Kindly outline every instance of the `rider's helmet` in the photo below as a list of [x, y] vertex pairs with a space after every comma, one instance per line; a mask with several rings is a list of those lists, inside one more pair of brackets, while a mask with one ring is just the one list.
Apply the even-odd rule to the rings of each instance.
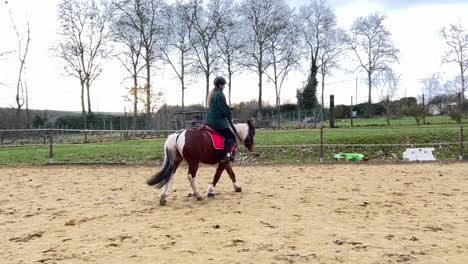
[[214, 85], [215, 87], [219, 87], [221, 85], [225, 85], [226, 83], [226, 81], [224, 77], [219, 76], [215, 78], [214, 81]]

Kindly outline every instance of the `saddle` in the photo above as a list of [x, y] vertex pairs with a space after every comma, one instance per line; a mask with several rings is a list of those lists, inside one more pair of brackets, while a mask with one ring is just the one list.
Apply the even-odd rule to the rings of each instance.
[[213, 148], [219, 150], [223, 150], [224, 148], [224, 140], [223, 136], [212, 128], [205, 124], [199, 129], [202, 131], [206, 133], [210, 136], [212, 142]]

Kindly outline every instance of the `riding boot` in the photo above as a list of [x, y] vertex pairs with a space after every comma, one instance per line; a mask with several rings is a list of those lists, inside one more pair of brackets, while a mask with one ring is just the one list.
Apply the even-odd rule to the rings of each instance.
[[232, 149], [233, 149], [232, 140], [225, 140], [224, 153], [222, 160], [219, 162], [223, 163], [231, 161], [234, 161], [234, 157]]

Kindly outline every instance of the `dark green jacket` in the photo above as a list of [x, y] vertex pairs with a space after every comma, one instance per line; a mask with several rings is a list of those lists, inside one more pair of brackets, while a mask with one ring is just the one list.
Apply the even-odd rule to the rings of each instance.
[[206, 113], [206, 123], [213, 128], [218, 130], [222, 129], [229, 128], [229, 123], [225, 120], [232, 120], [232, 114], [229, 107], [226, 102], [226, 99], [223, 92], [220, 88], [214, 88], [210, 93], [208, 97], [209, 107]]

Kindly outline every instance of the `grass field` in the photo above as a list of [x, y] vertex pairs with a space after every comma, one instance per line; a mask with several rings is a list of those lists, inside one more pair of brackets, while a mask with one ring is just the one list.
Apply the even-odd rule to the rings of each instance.
[[[353, 120], [353, 126], [387, 126], [387, 122], [385, 117], [377, 117], [375, 118], [369, 118], [371, 119], [363, 118], [358, 118]], [[457, 123], [448, 116], [427, 116], [425, 120], [427, 124], [451, 124], [455, 125]], [[414, 117], [404, 117], [396, 119], [390, 119], [390, 126], [412, 126], [417, 125], [416, 121]], [[340, 127], [350, 127], [351, 123], [349, 119], [336, 119], [336, 125]], [[463, 122], [466, 123], [468, 122], [468, 119], [464, 119]], [[421, 125], [422, 123], [422, 117], [421, 119]]]
[[[459, 126], [447, 124], [443, 125], [391, 127], [379, 127], [324, 129], [325, 158], [329, 159], [336, 153], [341, 151], [352, 152], [362, 152], [374, 159], [383, 159], [390, 157], [400, 156], [406, 146], [389, 146], [393, 144], [413, 144], [418, 147], [430, 143], [455, 143], [459, 141]], [[111, 163], [120, 162], [134, 164], [147, 164], [163, 158], [162, 148], [165, 138], [157, 139], [118, 141], [83, 144], [54, 145], [54, 158], [56, 162], [79, 163]], [[255, 140], [257, 148], [254, 154], [246, 154], [244, 148], [239, 148], [244, 156], [258, 162], [283, 162], [314, 161], [318, 160], [318, 145], [320, 141], [320, 129], [305, 129], [303, 130], [258, 130]], [[0, 148], [0, 164], [44, 164], [48, 159], [49, 149], [46, 145], [41, 146], [7, 147]], [[456, 157], [458, 152], [458, 146], [441, 144], [436, 151], [438, 157], [444, 159], [452, 159]], [[468, 141], [468, 133], [465, 133], [465, 141]], [[372, 144], [377, 146], [368, 146]]]

